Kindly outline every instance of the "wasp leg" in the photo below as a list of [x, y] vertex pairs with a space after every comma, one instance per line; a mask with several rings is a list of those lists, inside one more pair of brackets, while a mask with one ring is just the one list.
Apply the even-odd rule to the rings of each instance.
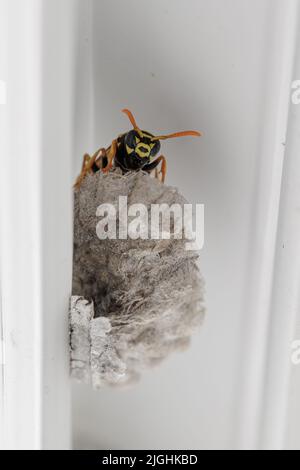
[[81, 173], [84, 173], [86, 168], [88, 164], [91, 159], [91, 156], [88, 154], [84, 154], [83, 159], [81, 171]]
[[89, 154], [84, 154], [83, 159], [82, 165], [81, 172], [77, 178], [75, 183], [74, 186], [75, 188], [79, 188], [81, 184], [81, 183], [85, 176], [87, 172], [87, 166], [91, 158]]
[[92, 168], [95, 172], [96, 171], [99, 169], [101, 169], [107, 165], [107, 152], [105, 148], [101, 148], [98, 152], [95, 153], [96, 157], [92, 166]]
[[[167, 166], [165, 157], [161, 155], [160, 157], [159, 157], [153, 162], [149, 164], [144, 166], [143, 169], [145, 171], [150, 172], [155, 169], [155, 176], [158, 180], [161, 174], [161, 182], [164, 183], [165, 179]], [[156, 167], [157, 167], [160, 162], [161, 162], [161, 168], [159, 172], [158, 172]]]
[[113, 161], [115, 157], [117, 149], [117, 139], [113, 140], [111, 145], [106, 152], [107, 164], [102, 170], [103, 173], [107, 173], [112, 167], [113, 165]]
[[160, 174], [161, 176], [161, 182], [164, 183], [165, 181], [166, 174], [167, 168], [167, 163], [165, 157], [161, 155], [157, 160], [157, 161], [162, 162], [161, 164], [161, 168], [158, 176], [158, 178]]
[[99, 169], [99, 165], [102, 160], [106, 157], [106, 151], [104, 148], [100, 148], [92, 157], [90, 155], [86, 154], [84, 155], [83, 160], [81, 172], [77, 179], [76, 180], [74, 187], [78, 189], [80, 186], [83, 180], [88, 173], [92, 173], [94, 165], [96, 165]]

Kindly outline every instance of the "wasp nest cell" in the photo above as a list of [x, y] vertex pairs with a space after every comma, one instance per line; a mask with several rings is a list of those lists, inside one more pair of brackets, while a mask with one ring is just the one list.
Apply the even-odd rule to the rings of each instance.
[[134, 239], [130, 236], [123, 239], [99, 239], [99, 214], [105, 215], [98, 208], [105, 203], [114, 209], [106, 219], [114, 232], [114, 222], [117, 234], [123, 221], [119, 205], [127, 197], [128, 208], [134, 204], [142, 204], [146, 207], [147, 219], [139, 228], [150, 232], [151, 205], [165, 204], [164, 210], [175, 203], [181, 207], [187, 202], [176, 189], [163, 184], [141, 171], [122, 175], [117, 169], [104, 175], [100, 171], [85, 178], [79, 190], [75, 190], [73, 293], [70, 312], [71, 334], [71, 366], [72, 376], [84, 382], [91, 382], [95, 388], [108, 384], [121, 384], [136, 379], [144, 368], [158, 363], [172, 351], [184, 348], [188, 345], [191, 334], [203, 317], [203, 284], [198, 267], [198, 252], [186, 250], [186, 240], [182, 229], [183, 238], [157, 239]]

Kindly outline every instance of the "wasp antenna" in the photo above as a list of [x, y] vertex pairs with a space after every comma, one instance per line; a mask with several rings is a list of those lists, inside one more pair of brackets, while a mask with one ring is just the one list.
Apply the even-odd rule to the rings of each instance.
[[142, 136], [142, 132], [138, 126], [137, 125], [134, 117], [130, 110], [126, 109], [123, 109], [122, 112], [124, 112], [128, 117], [133, 127], [138, 133], [141, 137]]
[[170, 138], [174, 138], [186, 136], [195, 136], [199, 137], [203, 134], [199, 133], [201, 132], [189, 130], [187, 131], [177, 132], [175, 133], [166, 135], [158, 136], [153, 137], [152, 140], [165, 140]]

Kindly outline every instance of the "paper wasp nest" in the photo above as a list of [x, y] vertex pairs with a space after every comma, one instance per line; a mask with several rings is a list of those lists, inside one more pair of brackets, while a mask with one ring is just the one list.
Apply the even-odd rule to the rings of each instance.
[[172, 351], [184, 348], [188, 345], [191, 334], [203, 317], [203, 285], [197, 264], [198, 252], [185, 250], [186, 239], [154, 240], [131, 239], [101, 240], [97, 236], [96, 227], [100, 217], [95, 214], [99, 205], [109, 203], [118, 208], [119, 196], [128, 196], [128, 205], [137, 203], [146, 205], [149, 212], [151, 204], [186, 204], [186, 200], [173, 188], [163, 184], [141, 171], [122, 175], [117, 169], [105, 175], [100, 172], [86, 177], [79, 190], [75, 191], [73, 285], [70, 314], [71, 332], [71, 366], [72, 376], [82, 381], [91, 382], [95, 388], [108, 384], [120, 384], [136, 379], [144, 368], [158, 363]]

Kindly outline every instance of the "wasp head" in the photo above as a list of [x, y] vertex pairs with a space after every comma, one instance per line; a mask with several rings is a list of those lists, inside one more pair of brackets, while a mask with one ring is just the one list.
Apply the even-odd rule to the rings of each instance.
[[178, 132], [166, 135], [155, 136], [146, 131], [142, 131], [138, 126], [131, 112], [127, 109], [123, 109], [123, 111], [128, 117], [134, 129], [127, 133], [125, 137], [125, 141], [126, 153], [140, 165], [142, 161], [143, 165], [147, 163], [156, 156], [160, 149], [160, 140], [165, 140], [171, 138], [186, 136], [190, 135], [193, 136], [200, 136], [200, 133], [196, 131], [186, 131]]
[[148, 132], [134, 129], [128, 132], [125, 137], [125, 141], [126, 153], [131, 156], [139, 159], [143, 159], [146, 162], [152, 159], [156, 156], [160, 149], [160, 142], [157, 140], [153, 140], [154, 136]]

